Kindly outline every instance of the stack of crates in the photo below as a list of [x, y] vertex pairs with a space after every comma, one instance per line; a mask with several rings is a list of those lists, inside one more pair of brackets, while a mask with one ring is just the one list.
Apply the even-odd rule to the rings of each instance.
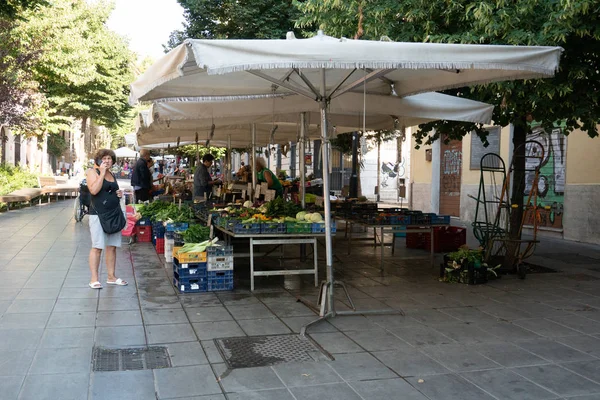
[[207, 250], [207, 291], [224, 291], [233, 290], [234, 285], [233, 278], [233, 246], [222, 246], [220, 247], [209, 247]]
[[162, 238], [157, 238], [155, 242], [155, 247], [157, 254], [164, 254], [165, 250], [165, 241], [164, 237]]
[[159, 221], [152, 224], [153, 245], [154, 244], [156, 244], [156, 240], [159, 239], [164, 239], [165, 229], [165, 228], [162, 221]]
[[137, 241], [140, 242], [152, 242], [152, 229], [150, 225], [140, 225], [138, 226], [137, 227]]
[[[173, 273], [174, 271], [173, 283], [180, 293], [192, 293], [207, 292], [207, 271], [206, 252], [202, 253], [177, 253], [173, 254]], [[174, 252], [179, 250], [177, 247]]]
[[164, 250], [165, 260], [167, 262], [173, 262], [173, 258], [174, 238], [174, 232], [168, 232], [168, 230], [165, 234]]

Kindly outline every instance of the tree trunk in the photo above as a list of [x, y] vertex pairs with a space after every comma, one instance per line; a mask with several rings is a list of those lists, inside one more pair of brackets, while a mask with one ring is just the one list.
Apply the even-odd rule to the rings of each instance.
[[511, 200], [510, 239], [521, 239], [521, 226], [524, 210], [523, 211], [525, 184], [525, 160], [526, 152], [525, 145], [527, 132], [525, 118], [514, 124], [513, 139], [513, 164], [512, 189]]
[[380, 193], [381, 191], [381, 139], [378, 135], [377, 142], [377, 191], [376, 200], [378, 203], [381, 199]]

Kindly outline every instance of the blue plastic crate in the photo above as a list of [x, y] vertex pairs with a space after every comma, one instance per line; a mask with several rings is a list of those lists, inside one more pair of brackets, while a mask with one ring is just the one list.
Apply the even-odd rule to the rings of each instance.
[[136, 225], [143, 226], [148, 226], [152, 225], [151, 219], [147, 217], [139, 219], [136, 223]]
[[165, 227], [163, 226], [162, 222], [156, 222], [152, 224], [152, 226], [153, 236], [157, 238], [164, 238], [165, 231]]
[[185, 269], [179, 262], [175, 257], [173, 260], [173, 272], [181, 278], [199, 278], [206, 279], [207, 269], [207, 263], [194, 263], [182, 264], [186, 266]]
[[183, 278], [179, 279], [175, 275], [173, 279], [173, 284], [178, 291], [183, 294], [188, 293], [196, 293], [207, 292], [207, 282], [202, 280], [194, 279], [189, 279]]
[[429, 214], [431, 219], [431, 223], [432, 225], [439, 224], [450, 224], [450, 216], [444, 215]]
[[[321, 222], [317, 223], [312, 223], [311, 232], [314, 233], [325, 233], [326, 231], [325, 224], [324, 222]], [[336, 225], [335, 221], [332, 221], [331, 227], [331, 231], [332, 233], [336, 233]]]
[[410, 215], [392, 215], [394, 216], [390, 216], [390, 224], [395, 225], [410, 225], [411, 219]]
[[260, 233], [265, 234], [285, 234], [286, 232], [286, 224], [284, 223], [280, 223], [266, 222], [260, 224], [261, 228], [261, 229]]
[[233, 280], [233, 270], [226, 271], [207, 271], [207, 291], [226, 291], [233, 290], [234, 283]]
[[189, 225], [188, 223], [167, 223], [166, 228], [166, 230], [167, 232], [184, 231], [188, 229]]
[[237, 234], [242, 234], [261, 233], [261, 224], [259, 223], [250, 223], [244, 224], [237, 222], [236, 221], [233, 225], [233, 232]]

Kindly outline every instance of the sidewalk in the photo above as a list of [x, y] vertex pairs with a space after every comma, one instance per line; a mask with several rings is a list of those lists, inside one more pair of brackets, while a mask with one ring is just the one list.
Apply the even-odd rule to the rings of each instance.
[[[405, 249], [402, 241], [398, 241], [395, 255], [385, 249], [385, 275], [379, 273], [380, 249], [354, 247], [349, 257], [341, 232], [336, 239], [336, 277], [346, 283], [358, 309], [402, 310], [405, 315], [347, 316], [316, 324], [308, 334], [336, 360], [329, 360], [324, 352], [310, 353], [314, 361], [282, 363], [270, 366], [229, 369], [221, 338], [290, 335], [317, 317], [311, 309], [296, 301], [296, 294], [315, 302], [317, 290], [307, 281], [260, 278], [255, 293], [249, 292], [247, 261], [236, 259], [236, 292], [178, 295], [170, 283], [170, 264], [166, 268], [150, 244], [123, 245], [117, 256], [117, 275], [131, 283], [126, 287], [105, 287], [99, 291], [90, 290], [87, 258], [90, 246], [87, 218], [77, 225], [72, 219], [73, 201], [69, 200], [0, 214], [0, 400], [169, 399], [205, 400], [228, 399], [404, 399], [412, 400], [520, 399], [600, 399], [600, 247], [545, 239], [530, 262], [561, 272], [529, 274], [524, 281], [508, 275], [487, 285], [473, 286], [439, 283], [424, 251]], [[169, 368], [105, 372], [94, 371], [94, 349], [144, 347], [167, 347]], [[339, 310], [350, 308], [339, 290], [336, 305]]]

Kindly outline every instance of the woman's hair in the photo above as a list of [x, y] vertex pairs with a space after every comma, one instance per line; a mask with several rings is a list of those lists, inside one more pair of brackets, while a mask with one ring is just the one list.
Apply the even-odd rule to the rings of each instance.
[[266, 168], [266, 166], [267, 164], [265, 159], [261, 157], [260, 157], [256, 159], [256, 165], [261, 167], [262, 168]]
[[102, 159], [106, 156], [110, 156], [112, 159], [112, 163], [115, 164], [116, 162], [116, 156], [113, 150], [107, 149], [101, 149], [97, 151], [97, 152], [94, 159], [95, 164], [99, 166], [102, 162]]

